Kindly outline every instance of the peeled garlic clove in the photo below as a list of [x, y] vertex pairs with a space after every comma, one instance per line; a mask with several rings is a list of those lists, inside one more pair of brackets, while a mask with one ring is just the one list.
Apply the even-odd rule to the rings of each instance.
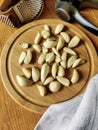
[[19, 85], [23, 87], [26, 86], [31, 86], [33, 83], [33, 81], [26, 78], [22, 76], [16, 75], [16, 79]]
[[44, 85], [46, 85], [52, 82], [54, 79], [53, 77], [49, 77], [45, 80]]
[[79, 43], [80, 42], [80, 38], [78, 36], [74, 36], [69, 43], [68, 46], [70, 48], [76, 47]]
[[46, 58], [46, 62], [51, 63], [55, 58], [55, 56], [53, 52], [49, 52], [51, 53], [47, 53]]
[[69, 68], [73, 65], [77, 58], [77, 55], [74, 55], [70, 57], [67, 62], [67, 68]]
[[60, 57], [60, 53], [56, 50], [57, 49], [53, 47], [52, 50], [54, 53], [55, 54], [59, 57]]
[[42, 50], [40, 45], [36, 44], [34, 44], [33, 47], [37, 52], [41, 52], [41, 50]]
[[85, 63], [85, 59], [79, 58], [78, 59], [77, 58], [72, 66], [72, 68], [74, 68], [84, 63]]
[[47, 94], [47, 90], [46, 87], [45, 87], [41, 85], [37, 85], [37, 87], [39, 91], [41, 96], [45, 96]]
[[55, 41], [56, 39], [56, 37], [51, 37], [47, 38], [47, 41]]
[[61, 84], [65, 86], [69, 86], [70, 84], [70, 83], [69, 79], [68, 79], [64, 77], [57, 77], [57, 79]]
[[76, 52], [73, 50], [69, 48], [65, 47], [64, 48], [63, 50], [68, 53], [74, 55], [76, 55]]
[[29, 46], [29, 44], [24, 42], [19, 44], [21, 45], [20, 46], [25, 49], [27, 49]]
[[43, 44], [43, 46], [47, 48], [51, 48], [57, 45], [57, 41], [45, 41]]
[[35, 45], [36, 44], [39, 44], [41, 40], [42, 37], [40, 32], [38, 32], [34, 40]]
[[69, 34], [65, 32], [61, 32], [60, 34], [64, 39], [66, 43], [69, 43], [70, 39], [70, 38]]
[[67, 60], [67, 55], [68, 53], [64, 51], [63, 52], [61, 58], [64, 62], [65, 61]]
[[42, 30], [41, 34], [42, 32], [42, 37], [45, 39], [49, 38], [51, 34], [50, 33], [50, 32], [46, 30]]
[[47, 48], [43, 46], [42, 48], [42, 52], [45, 53], [49, 52], [48, 51], [48, 49]]
[[38, 63], [41, 64], [43, 64], [44, 63], [46, 59], [46, 55], [48, 55], [46, 53], [42, 53], [39, 57], [38, 59]]
[[79, 80], [79, 76], [80, 78], [79, 73], [75, 68], [72, 75], [71, 81], [73, 84], [78, 82]]
[[55, 34], [59, 34], [64, 28], [64, 24], [61, 23], [57, 25], [55, 29]]
[[58, 69], [58, 77], [63, 77], [65, 74], [65, 69], [61, 66], [59, 66]]
[[49, 90], [52, 92], [58, 92], [60, 90], [61, 86], [61, 85], [58, 81], [54, 81], [50, 83], [49, 86]]
[[58, 63], [54, 63], [52, 66], [51, 73], [54, 78], [55, 78], [57, 73], [59, 64]]
[[61, 61], [60, 57], [56, 56], [55, 61], [57, 63], [59, 63]]
[[80, 64], [84, 64], [86, 61], [86, 60], [82, 58], [82, 60]]
[[32, 78], [34, 82], [37, 82], [38, 81], [40, 77], [40, 73], [39, 69], [33, 66], [32, 69]]
[[30, 69], [24, 68], [22, 68], [22, 72], [24, 73], [25, 77], [29, 79], [30, 78], [31, 78], [32, 73]]
[[65, 68], [66, 70], [67, 62], [65, 60], [60, 62], [61, 66]]
[[50, 66], [45, 63], [45, 64], [42, 65], [41, 72], [41, 78], [42, 84], [44, 82], [46, 78], [50, 71]]
[[44, 25], [44, 30], [51, 32], [50, 31], [50, 27], [48, 25]]
[[19, 64], [22, 64], [26, 56], [26, 52], [24, 52], [22, 51], [19, 58]]
[[26, 64], [29, 64], [31, 62], [32, 58], [32, 53], [30, 49], [28, 49], [27, 52], [27, 54], [24, 60], [25, 65]]
[[57, 51], [63, 48], [65, 44], [64, 38], [61, 36], [59, 36], [59, 39], [57, 45]]

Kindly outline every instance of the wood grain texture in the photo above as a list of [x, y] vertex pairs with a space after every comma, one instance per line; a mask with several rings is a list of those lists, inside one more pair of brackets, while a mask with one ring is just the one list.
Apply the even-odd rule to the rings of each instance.
[[[97, 59], [97, 55], [92, 43], [89, 39], [82, 31], [68, 23], [64, 22], [60, 20], [44, 19], [46, 20], [36, 20], [35, 22], [27, 24], [15, 32], [8, 40], [2, 52], [1, 59], [1, 74], [3, 82], [5, 87], [9, 93], [15, 100], [17, 102], [23, 106], [24, 107], [30, 110], [38, 113], [42, 113], [52, 104], [62, 102], [68, 100], [73, 97], [83, 89], [86, 85], [88, 81], [97, 71], [96, 62], [98, 65]], [[22, 73], [21, 68], [25, 66], [26, 67], [32, 68], [32, 66], [35, 66], [39, 68], [39, 70], [41, 69], [41, 65], [39, 65], [37, 61], [39, 54], [31, 47], [30, 49], [32, 50], [32, 54], [34, 54], [34, 60], [28, 65], [22, 64], [24, 65], [19, 65], [18, 62], [19, 57], [22, 51], [27, 51], [27, 50], [20, 47], [19, 44], [23, 42], [30, 43], [32, 47], [33, 43], [35, 37], [37, 33], [42, 31], [44, 27], [45, 23], [51, 27], [51, 31], [52, 33], [54, 32], [56, 27], [59, 23], [61, 23], [65, 25], [65, 31], [72, 37], [75, 35], [79, 36], [81, 40], [79, 45], [75, 48], [74, 49], [80, 57], [81, 57], [86, 60], [86, 63], [78, 67], [77, 68], [77, 69], [80, 73], [81, 77], [78, 83], [76, 84], [72, 84], [68, 87], [63, 87], [62, 90], [56, 93], [52, 93], [47, 95], [48, 96], [41, 97], [36, 86], [36, 85], [41, 83], [39, 82], [38, 82], [29, 87], [21, 87], [17, 84], [16, 77], [17, 74], [22, 75]], [[67, 76], [68, 79], [71, 79], [72, 74], [73, 70], [71, 68], [69, 72], [68, 70], [67, 73], [65, 77]]]
[[[33, 112], [28, 111], [24, 109], [12, 100], [12, 99], [5, 90], [4, 86], [3, 85], [1, 79], [0, 82], [0, 130], [33, 130], [35, 126], [39, 119], [40, 119], [41, 115], [33, 113]], [[17, 30], [7, 26], [0, 22], [0, 54], [7, 40], [11, 34]], [[55, 0], [45, 0], [45, 5], [44, 10], [42, 14], [39, 19], [47, 18], [51, 18], [55, 19], [56, 18], [57, 20], [57, 16], [55, 14], [54, 10], [54, 6]], [[92, 9], [86, 9], [82, 11], [81, 12], [85, 17], [96, 25], [98, 25], [98, 10]], [[74, 22], [73, 24], [75, 25], [85, 32], [89, 37], [92, 41], [94, 45], [96, 47], [97, 53], [98, 51], [98, 37], [92, 34], [86, 30], [80, 25], [78, 23]], [[92, 14], [92, 18], [91, 16]]]

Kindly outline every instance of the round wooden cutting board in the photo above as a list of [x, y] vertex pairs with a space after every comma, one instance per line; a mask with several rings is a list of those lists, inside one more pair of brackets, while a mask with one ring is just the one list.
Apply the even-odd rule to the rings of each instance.
[[[68, 100], [72, 98], [78, 94], [84, 87], [86, 87], [89, 80], [92, 76], [98, 72], [98, 63], [97, 54], [90, 39], [80, 30], [74, 26], [66, 22], [61, 21], [59, 20], [55, 20], [48, 19], [44, 20], [38, 20], [28, 24], [17, 30], [8, 40], [2, 52], [1, 57], [1, 74], [2, 80], [6, 89], [13, 99], [25, 108], [31, 111], [39, 113], [43, 113], [51, 104], [58, 103]], [[16, 76], [17, 74], [21, 75], [22, 73], [21, 68], [25, 66], [26, 67], [28, 66], [23, 64], [21, 65], [20, 66], [18, 62], [20, 54], [23, 50], [26, 51], [26, 49], [21, 48], [18, 43], [26, 42], [30, 44], [32, 50], [32, 46], [34, 43], [34, 39], [38, 31], [44, 30], [43, 29], [45, 24], [49, 25], [51, 27], [52, 33], [54, 32], [55, 28], [59, 23], [63, 23], [64, 24], [66, 29], [65, 30], [71, 37], [75, 35], [80, 36], [81, 40], [80, 44], [75, 48], [74, 49], [79, 55], [79, 57], [86, 59], [86, 63], [77, 67], [77, 68], [80, 73], [80, 79], [78, 83], [74, 84], [72, 84], [68, 87], [64, 87], [58, 92], [54, 93], [50, 93], [45, 96], [44, 97], [40, 96], [39, 92], [36, 86], [37, 83], [38, 85], [38, 82], [29, 87], [23, 87], [19, 86], [16, 80]], [[40, 67], [37, 63], [37, 55], [38, 55], [35, 50], [34, 62], [30, 63], [28, 67], [36, 66]], [[73, 69], [72, 71], [72, 68], [69, 73], [65, 74], [67, 78], [71, 78]]]

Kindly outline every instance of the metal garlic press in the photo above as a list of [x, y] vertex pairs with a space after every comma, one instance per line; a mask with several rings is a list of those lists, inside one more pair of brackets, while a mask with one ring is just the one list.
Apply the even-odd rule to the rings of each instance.
[[57, 0], [55, 4], [55, 9], [56, 13], [60, 19], [61, 18], [62, 20], [69, 21], [69, 22], [73, 19], [75, 19], [77, 21], [87, 29], [91, 32], [98, 36], [98, 27], [88, 21], [80, 14], [79, 10], [84, 9], [82, 8], [87, 8], [89, 7], [98, 9], [98, 0]]
[[19, 27], [24, 24], [36, 19], [37, 18], [38, 18], [41, 13], [42, 12], [44, 3], [43, 0], [3, 0], [2, 4], [0, 6], [0, 20], [6, 24], [12, 27]]

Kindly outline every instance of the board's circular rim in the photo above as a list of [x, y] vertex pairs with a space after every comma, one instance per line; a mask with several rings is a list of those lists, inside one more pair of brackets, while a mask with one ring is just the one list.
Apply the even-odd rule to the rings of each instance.
[[[1, 67], [0, 65], [1, 73], [1, 77], [5, 88], [11, 97], [20, 105], [26, 109], [34, 112], [42, 114], [47, 108], [47, 107], [40, 106], [35, 104], [29, 103], [31, 102], [26, 102], [26, 104], [25, 102], [26, 98], [25, 100], [19, 93], [18, 94], [12, 86], [11, 88], [11, 83], [10, 82], [7, 73], [6, 75], [6, 59], [9, 49], [11, 45], [18, 36], [22, 34], [22, 33], [38, 23], [40, 22], [38, 21], [40, 21], [41, 25], [43, 23], [44, 25], [46, 18], [45, 20], [41, 20], [37, 20], [26, 25], [25, 25], [14, 32], [10, 37], [6, 43], [1, 54], [1, 65], [0, 63]], [[57, 22], [55, 21], [59, 22], [63, 22], [66, 25], [68, 25], [72, 27], [82, 33], [82, 35], [86, 36], [86, 38], [90, 43], [89, 45], [93, 48], [94, 52], [93, 50], [94, 62], [93, 60], [94, 65], [98, 65], [94, 63], [96, 63], [97, 54], [95, 50], [94, 46], [93, 46], [91, 41], [85, 33], [73, 25], [69, 23], [59, 20], [48, 19], [48, 21]], [[94, 72], [95, 73], [96, 73], [95, 70], [94, 66], [92, 66], [92, 68]], [[5, 68], [5, 69], [2, 69], [2, 64]], [[5, 87], [8, 85], [10, 86], [10, 88], [8, 87], [9, 88]], [[10, 38], [13, 41], [11, 42], [10, 43]], [[2, 79], [6, 79], [5, 81]], [[21, 103], [20, 101], [19, 99], [21, 99]], [[5, 52], [6, 49], [6, 54]], [[91, 74], [90, 77], [92, 76]], [[13, 97], [16, 96], [15, 98]], [[7, 81], [7, 85], [6, 84]], [[25, 104], [25, 106], [23, 105]], [[31, 108], [32, 106], [32, 110]]]

